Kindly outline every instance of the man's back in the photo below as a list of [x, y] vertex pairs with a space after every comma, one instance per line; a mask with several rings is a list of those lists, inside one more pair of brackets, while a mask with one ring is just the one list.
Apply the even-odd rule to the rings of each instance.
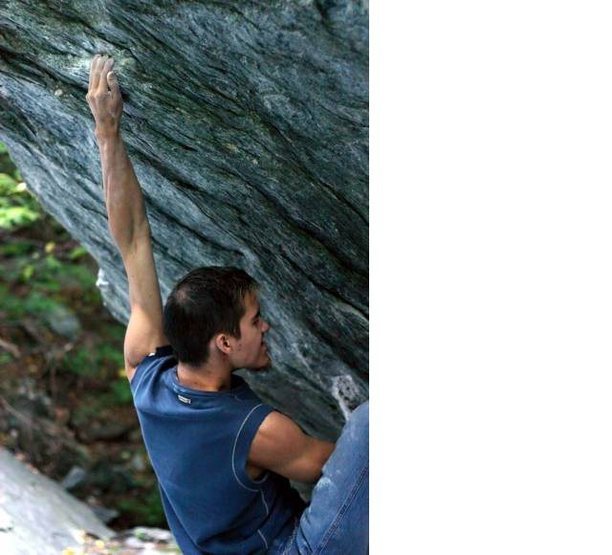
[[158, 479], [166, 516], [179, 545], [185, 554], [208, 552], [245, 554], [265, 552], [274, 539], [289, 536], [305, 506], [287, 479], [269, 471], [257, 480], [252, 480], [246, 472], [246, 464], [251, 443], [261, 423], [273, 409], [262, 402], [239, 376], [233, 376], [231, 389], [219, 392], [205, 392], [184, 387], [177, 381], [176, 362], [169, 347], [163, 347], [145, 359], [138, 367], [131, 384], [134, 400], [148, 453]]

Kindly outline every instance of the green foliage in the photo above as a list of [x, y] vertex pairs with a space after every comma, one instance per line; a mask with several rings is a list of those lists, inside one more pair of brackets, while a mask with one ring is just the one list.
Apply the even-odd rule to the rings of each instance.
[[[83, 246], [76, 245], [67, 232], [43, 212], [35, 197], [29, 192], [19, 172], [10, 160], [6, 146], [0, 142], [0, 230], [2, 237], [0, 244], [0, 310], [8, 320], [18, 321], [26, 317], [35, 318], [37, 323], [46, 322], [63, 307], [76, 303], [75, 309], [91, 315], [95, 320], [95, 312], [101, 308], [101, 295], [95, 284], [96, 278], [91, 259]], [[102, 367], [116, 372], [123, 367], [122, 354], [116, 344], [121, 340], [123, 329], [121, 325], [107, 326], [111, 337], [110, 346], [105, 342], [105, 329], [94, 348], [80, 346], [66, 358], [67, 371], [86, 377]], [[118, 390], [115, 394], [121, 402], [125, 398], [125, 393]], [[41, 224], [34, 228], [31, 224], [40, 220]], [[41, 235], [46, 242], [41, 244]]]
[[64, 359], [63, 368], [67, 371], [75, 374], [79, 376], [94, 376], [98, 369], [94, 362], [96, 357], [96, 353], [85, 347], [81, 347], [70, 353], [70, 355]]
[[54, 256], [50, 254], [45, 257], [44, 262], [46, 270], [52, 273], [62, 268], [63, 264], [54, 257]]
[[12, 320], [17, 320], [26, 316], [41, 316], [49, 315], [61, 305], [56, 301], [46, 296], [35, 291], [23, 298], [12, 295], [6, 285], [0, 283], [0, 309]]
[[29, 226], [40, 218], [42, 213], [35, 199], [28, 191], [25, 185], [22, 181], [18, 181], [16, 177], [5, 173], [0, 173], [0, 228], [8, 230]]
[[113, 398], [116, 404], [123, 405], [131, 405], [132, 401], [132, 395], [130, 387], [128, 382], [124, 377], [111, 383], [111, 390]]
[[[87, 346], [80, 347], [71, 352], [69, 356], [65, 358], [63, 367], [67, 371], [80, 376], [93, 376], [99, 373], [101, 368], [111, 368], [118, 372], [123, 366], [123, 356], [120, 350], [106, 344], [98, 345], [96, 349], [92, 349]], [[111, 393], [115, 394], [118, 400], [123, 400], [125, 396], [124, 392], [118, 392], [113, 389]], [[129, 401], [131, 402], [131, 393], [128, 386]]]
[[11, 229], [28, 225], [36, 221], [40, 216], [35, 212], [31, 210], [26, 206], [12, 206], [4, 199], [0, 198], [0, 228], [7, 229]]
[[0, 352], [0, 367], [5, 364], [7, 364], [12, 361], [13, 358], [10, 353], [6, 352]]
[[32, 277], [34, 273], [35, 269], [34, 265], [32, 264], [27, 264], [25, 265], [24, 265], [20, 274], [20, 280], [23, 282], [28, 282]]
[[10, 196], [19, 194], [19, 184], [16, 179], [12, 176], [6, 173], [0, 173], [0, 195], [5, 196]]
[[82, 303], [92, 306], [99, 306], [101, 302], [100, 294], [95, 285], [95, 275], [90, 268], [80, 263], [82, 256], [75, 260], [59, 258], [52, 253], [43, 256], [39, 250], [32, 244], [26, 241], [22, 243], [17, 242], [9, 243], [0, 247], [0, 257], [6, 257], [3, 267], [3, 280], [10, 283], [29, 285], [34, 291], [51, 296], [60, 297], [63, 291], [72, 290], [81, 290], [79, 297]]
[[32, 253], [33, 249], [35, 249], [34, 245], [25, 240], [24, 241], [14, 242], [0, 245], [0, 257], [4, 257], [8, 258], [17, 257]]
[[84, 247], [80, 246], [78, 246], [73, 249], [69, 252], [69, 257], [71, 261], [75, 261], [81, 258], [86, 255], [87, 255], [87, 251]]

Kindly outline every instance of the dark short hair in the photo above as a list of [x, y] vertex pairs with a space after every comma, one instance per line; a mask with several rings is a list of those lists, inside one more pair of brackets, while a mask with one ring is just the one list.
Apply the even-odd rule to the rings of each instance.
[[206, 362], [210, 354], [208, 344], [216, 333], [227, 333], [240, 339], [240, 320], [245, 312], [244, 298], [248, 293], [257, 291], [257, 282], [243, 270], [232, 267], [202, 267], [191, 271], [177, 283], [166, 300], [163, 312], [163, 326], [165, 335], [173, 349], [176, 357], [180, 362], [197, 365]]

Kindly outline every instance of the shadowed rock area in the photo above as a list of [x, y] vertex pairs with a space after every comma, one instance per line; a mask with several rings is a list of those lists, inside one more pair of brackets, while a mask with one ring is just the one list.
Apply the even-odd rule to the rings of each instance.
[[273, 327], [267, 337], [275, 366], [265, 373], [243, 374], [263, 399], [295, 418], [307, 431], [330, 439], [337, 435], [349, 411], [368, 397], [368, 4], [348, 1], [154, 1], [0, 0], [0, 134], [28, 185], [46, 208], [89, 250], [100, 266], [99, 284], [109, 310], [124, 323], [128, 315], [127, 283], [120, 258], [107, 230], [99, 156], [93, 132], [93, 120], [85, 99], [91, 58], [98, 52], [112, 55], [124, 98], [123, 135], [146, 199], [163, 297], [167, 295], [175, 281], [189, 270], [200, 265], [237, 265], [260, 281], [263, 313]]

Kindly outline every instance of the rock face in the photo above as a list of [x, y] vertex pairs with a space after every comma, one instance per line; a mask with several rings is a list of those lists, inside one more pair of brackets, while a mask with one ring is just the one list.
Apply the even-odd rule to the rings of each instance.
[[339, 431], [348, 412], [368, 396], [368, 7], [362, 2], [342, 0], [211, 1], [129, 0], [68, 0], [38, 3], [24, 0], [0, 0], [0, 139], [6, 142], [28, 185], [46, 208], [92, 253], [101, 267], [99, 282], [107, 307], [123, 322], [128, 316], [127, 284], [121, 262], [107, 231], [98, 151], [93, 132], [93, 120], [85, 100], [91, 58], [99, 51], [113, 56], [125, 103], [121, 129], [145, 195], [164, 298], [178, 278], [194, 267], [205, 265], [237, 265], [260, 281], [263, 311], [272, 326], [268, 341], [275, 364], [269, 372], [244, 374], [254, 389], [267, 401], [294, 417], [307, 431], [332, 439]]

